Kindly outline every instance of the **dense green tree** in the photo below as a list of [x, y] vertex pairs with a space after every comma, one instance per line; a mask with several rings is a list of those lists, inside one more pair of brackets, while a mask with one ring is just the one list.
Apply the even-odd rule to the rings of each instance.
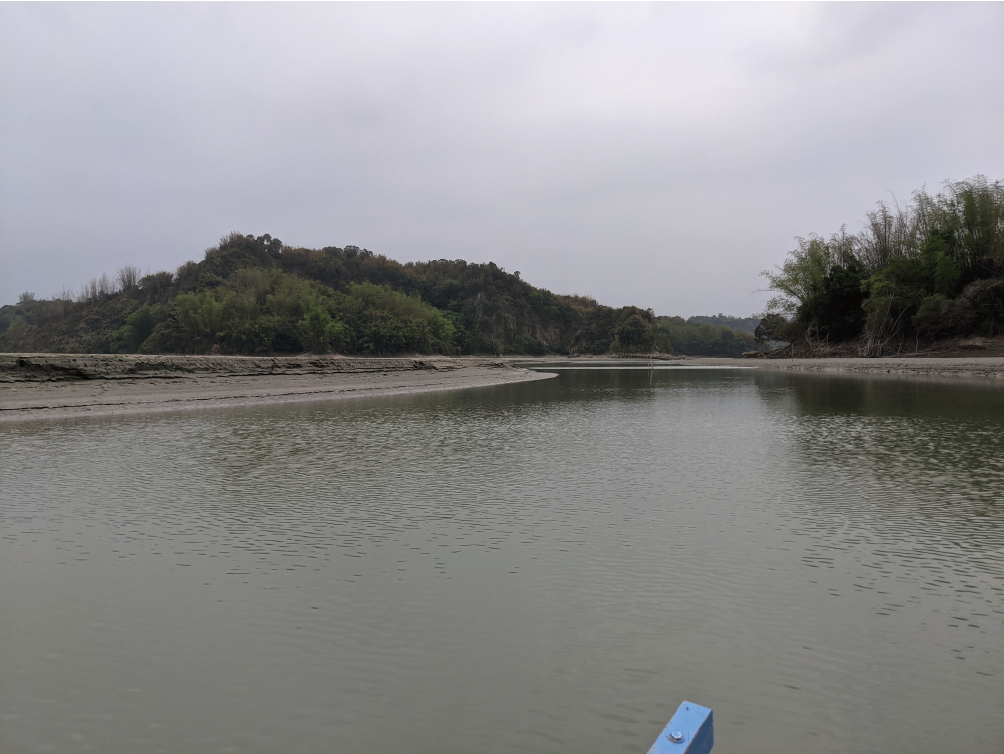
[[761, 319], [754, 332], [755, 341], [759, 344], [764, 345], [780, 342], [792, 342], [792, 324], [781, 313], [766, 313]]
[[315, 304], [297, 324], [305, 349], [317, 353], [326, 353], [332, 350], [339, 351], [347, 350], [352, 340], [350, 328], [342, 322], [333, 320], [327, 309], [321, 304]]
[[844, 265], [834, 265], [826, 273], [814, 295], [805, 302], [799, 312], [799, 318], [806, 326], [815, 328], [820, 337], [839, 342], [856, 337], [861, 331], [866, 319], [862, 306], [867, 296], [862, 289], [864, 277], [859, 263], [853, 258]]
[[614, 346], [615, 350], [626, 352], [649, 352], [653, 350], [656, 334], [647, 321], [639, 313], [633, 312], [622, 318], [614, 329]]
[[[844, 230], [828, 239], [817, 236], [798, 240], [798, 246], [778, 269], [762, 273], [775, 295], [766, 309], [774, 318], [765, 330], [784, 334], [792, 343], [816, 352], [822, 344], [858, 340], [866, 354], [880, 355], [890, 343], [902, 343], [906, 338], [927, 339], [978, 332], [991, 335], [1004, 330], [1004, 305], [998, 305], [998, 290], [1004, 291], [1004, 184], [979, 177], [946, 185], [946, 191], [935, 196], [918, 190], [909, 206], [892, 208], [880, 202], [860, 235], [848, 235]], [[782, 326], [775, 319], [780, 316], [786, 321]]]
[[116, 350], [127, 353], [133, 353], [138, 352], [143, 344], [151, 335], [157, 324], [165, 319], [166, 313], [162, 307], [145, 304], [126, 317], [125, 324], [116, 334]]

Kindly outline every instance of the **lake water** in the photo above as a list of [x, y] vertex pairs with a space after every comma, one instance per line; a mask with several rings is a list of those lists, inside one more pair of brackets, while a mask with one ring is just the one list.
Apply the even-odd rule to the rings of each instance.
[[342, 753], [645, 752], [682, 700], [714, 708], [716, 752], [1003, 752], [1004, 748], [1004, 390], [1001, 386], [678, 368], [563, 371], [552, 380], [433, 395], [54, 422], [9, 423], [0, 429], [0, 752]]

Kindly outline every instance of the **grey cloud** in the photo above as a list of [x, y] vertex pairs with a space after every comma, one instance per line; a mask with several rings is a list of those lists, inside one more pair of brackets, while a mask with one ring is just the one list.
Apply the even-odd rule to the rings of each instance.
[[336, 4], [0, 5], [0, 301], [11, 301], [25, 288], [47, 295], [128, 263], [155, 269], [176, 267], [231, 230], [272, 234], [291, 244], [311, 246], [354, 243], [403, 261], [443, 257], [495, 262], [559, 293], [589, 293], [605, 303], [649, 305], [661, 313], [751, 312], [759, 308], [757, 271], [780, 261], [796, 236], [856, 224], [877, 199], [977, 173], [1004, 178], [1004, 8], [998, 4], [739, 4]]

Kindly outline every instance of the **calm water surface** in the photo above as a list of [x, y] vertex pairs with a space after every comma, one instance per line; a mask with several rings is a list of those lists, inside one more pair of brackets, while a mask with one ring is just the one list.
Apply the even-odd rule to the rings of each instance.
[[1004, 388], [988, 386], [715, 370], [567, 370], [552, 380], [436, 395], [122, 418], [6, 424], [0, 433], [0, 752], [25, 752], [429, 752], [643, 752], [685, 698], [715, 709], [717, 752], [1003, 752], [1004, 748]]

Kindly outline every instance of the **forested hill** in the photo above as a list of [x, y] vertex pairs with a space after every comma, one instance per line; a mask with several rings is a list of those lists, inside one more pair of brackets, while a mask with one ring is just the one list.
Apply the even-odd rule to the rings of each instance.
[[0, 308], [0, 349], [10, 352], [149, 353], [225, 353], [235, 354], [325, 352], [391, 354], [400, 353], [587, 354], [668, 352], [672, 349], [650, 310], [606, 307], [587, 297], [558, 295], [534, 286], [494, 265], [445, 260], [403, 264], [358, 247], [292, 248], [267, 235], [257, 237], [232, 233], [206, 252], [203, 261], [185, 263], [175, 272], [163, 271], [141, 277], [135, 268], [123, 268], [115, 279], [92, 279], [80, 293], [42, 301], [25, 292], [18, 304]]

